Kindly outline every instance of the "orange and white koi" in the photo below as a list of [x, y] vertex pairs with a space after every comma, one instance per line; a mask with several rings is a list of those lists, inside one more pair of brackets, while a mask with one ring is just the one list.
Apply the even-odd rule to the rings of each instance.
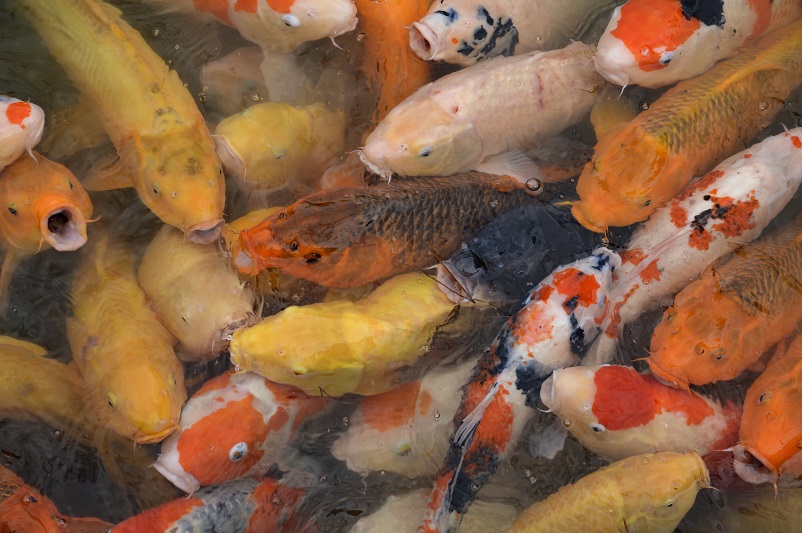
[[433, 3], [425, 17], [412, 24], [409, 30], [409, 45], [420, 58], [429, 61], [440, 61], [466, 66], [501, 55], [506, 56], [527, 53], [536, 50], [551, 50], [564, 47], [574, 40], [591, 43], [596, 43], [612, 11], [621, 1], [613, 0], [586, 0], [567, 2], [556, 0], [531, 0], [524, 2], [513, 0], [441, 0]]
[[615, 352], [618, 337], [623, 325], [630, 323], [643, 313], [670, 299], [702, 273], [715, 260], [728, 254], [737, 246], [755, 239], [775, 216], [786, 206], [802, 183], [802, 128], [798, 128], [768, 138], [725, 160], [713, 170], [689, 185], [681, 194], [659, 209], [633, 233], [626, 251], [621, 253], [622, 265], [615, 273], [611, 298], [613, 310], [605, 321], [604, 332], [591, 349], [586, 361], [594, 365], [610, 362]]
[[452, 419], [460, 403], [462, 394], [461, 390], [476, 362], [469, 361], [454, 367], [442, 367], [429, 371], [422, 379], [401, 385], [389, 392], [364, 398], [350, 418], [348, 429], [332, 444], [331, 451], [335, 457], [346, 462], [348, 468], [356, 472], [385, 470], [402, 474], [410, 478], [435, 474], [448, 449], [449, 437], [453, 431]]
[[32, 150], [41, 139], [44, 127], [45, 119], [44, 111], [35, 104], [19, 100], [9, 96], [0, 95], [0, 172], [26, 152], [34, 157]]
[[788, 24], [802, 16], [802, 5], [796, 0], [708, 0], [693, 2], [677, 0], [630, 0], [614, 11], [605, 32], [599, 41], [595, 63], [600, 74], [610, 81], [622, 86], [633, 84], [654, 88], [663, 86], [698, 76], [712, 67], [719, 60], [733, 56], [745, 45], [765, 34]]
[[633, 367], [604, 365], [597, 367], [576, 367], [556, 370], [541, 388], [541, 400], [548, 409], [563, 420], [563, 424], [588, 450], [614, 461], [634, 455], [664, 451], [684, 452], [692, 450], [702, 455], [732, 446], [736, 442], [741, 408], [729, 402], [725, 404], [698, 394], [677, 389], [661, 383], [650, 374], [639, 374]]
[[466, 387], [462, 402], [453, 420], [457, 430], [451, 437], [448, 452], [437, 476], [421, 532], [443, 531], [456, 526], [479, 490], [514, 447], [540, 396], [541, 384], [557, 369], [578, 364], [585, 347], [601, 332], [600, 326], [608, 307], [608, 296], [613, 270], [620, 265], [620, 256], [605, 248], [599, 248], [588, 257], [558, 268], [535, 287], [524, 302], [524, 307], [505, 324], [488, 352], [480, 358]]
[[278, 480], [270, 478], [257, 479], [249, 477], [232, 481], [218, 486], [205, 488], [192, 496], [180, 498], [149, 509], [118, 524], [110, 529], [108, 533], [165, 533], [197, 531], [235, 531], [245, 533], [263, 533], [267, 532], [282, 533], [312, 533], [315, 529], [299, 520], [297, 513], [306, 496], [306, 490], [285, 485]]
[[802, 334], [783, 351], [775, 355], [761, 375], [752, 383], [746, 394], [738, 444], [735, 448], [735, 471], [743, 480], [757, 484], [766, 482], [777, 483], [778, 478], [785, 476], [796, 478], [802, 477], [802, 418], [800, 414], [802, 395], [799, 378], [802, 367]]
[[603, 233], [608, 226], [624, 226], [646, 220], [656, 210], [682, 191], [695, 175], [708, 171], [723, 159], [745, 148], [753, 137], [773, 120], [794, 88], [802, 82], [802, 20], [763, 37], [753, 48], [746, 49], [736, 57], [722, 62], [703, 75], [679, 83], [664, 94], [630, 122], [621, 124], [604, 133], [597, 142], [592, 160], [587, 164], [577, 183], [578, 201], [573, 203], [572, 214], [588, 229]]
[[290, 443], [299, 424], [309, 417], [322, 411], [324, 401], [318, 397], [309, 397], [293, 387], [275, 384], [256, 374], [246, 372], [238, 374], [227, 373], [208, 381], [191, 397], [182, 411], [179, 426], [180, 430], [162, 443], [161, 453], [153, 466], [181, 490], [191, 494], [203, 486], [215, 484], [245, 476], [265, 474], [270, 465], [281, 461], [283, 453]]

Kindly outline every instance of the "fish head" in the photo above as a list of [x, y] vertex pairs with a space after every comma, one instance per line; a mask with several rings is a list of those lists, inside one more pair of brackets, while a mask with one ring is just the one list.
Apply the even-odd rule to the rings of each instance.
[[0, 145], [0, 162], [3, 166], [11, 163], [24, 151], [31, 153], [34, 147], [39, 143], [44, 129], [45, 119], [44, 111], [38, 106], [29, 102], [24, 102], [12, 97], [0, 95]]
[[622, 86], [633, 84], [653, 88], [671, 84], [700, 74], [712, 66], [715, 62], [722, 31], [717, 22], [722, 20], [723, 14], [715, 9], [703, 15], [684, 12], [691, 8], [678, 0], [631, 0], [625, 4], [615, 9], [606, 30], [600, 39], [594, 61], [598, 72], [609, 81]]
[[733, 299], [722, 294], [713, 284], [710, 277], [701, 280], [696, 281], [677, 296], [673, 305], [666, 310], [661, 321], [655, 329], [650, 346], [651, 355], [647, 360], [651, 371], [659, 380], [671, 386], [687, 389], [690, 384], [702, 385], [722, 380], [734, 379], [741, 371], [738, 361], [744, 359], [744, 354], [756, 352], [756, 361], [761, 352], [759, 335], [755, 335], [756, 321]]
[[75, 251], [86, 243], [86, 221], [91, 217], [93, 208], [90, 198], [77, 178], [64, 166], [49, 160], [37, 153], [34, 157], [23, 157], [18, 159], [3, 172], [0, 187], [0, 230], [10, 247], [25, 251], [34, 252], [45, 242], [59, 251]]
[[370, 170], [388, 179], [393, 172], [402, 176], [447, 176], [469, 168], [481, 160], [482, 143], [473, 125], [449, 112], [432, 99], [421, 100], [418, 105], [401, 105], [392, 110], [382, 122], [368, 137], [359, 157]]
[[465, 8], [452, 2], [441, 3], [432, 6], [426, 16], [411, 25], [409, 33], [410, 48], [422, 59], [426, 61], [443, 61], [464, 66], [468, 66], [477, 63], [475, 47], [468, 47], [467, 42], [474, 43], [474, 32], [479, 29], [481, 25], [480, 21], [467, 16]]
[[[201, 486], [215, 484], [240, 477], [246, 474], [260, 462], [265, 454], [263, 447], [271, 431], [283, 429], [289, 418], [288, 410], [278, 402], [269, 402], [262, 398], [258, 398], [249, 390], [236, 384], [238, 377], [230, 374], [224, 374], [206, 383], [187, 403], [182, 413], [180, 431], [163, 442], [161, 453], [154, 466], [162, 474], [178, 487], [188, 493], [192, 493]], [[263, 378], [247, 374], [263, 382]]]
[[173, 134], [153, 137], [143, 137], [134, 145], [141, 164], [134, 178], [134, 185], [143, 203], [163, 221], [182, 230], [189, 241], [204, 244], [214, 242], [219, 236], [223, 223], [222, 214], [225, 201], [225, 186], [222, 165], [215, 152], [214, 144], [203, 127], [194, 129], [182, 129]]
[[140, 444], [158, 443], [177, 429], [181, 406], [186, 399], [183, 375], [170, 372], [166, 373], [150, 364], [142, 362], [128, 366], [125, 372], [117, 372], [108, 380], [107, 389], [98, 392], [103, 395], [104, 415], [112, 429]]

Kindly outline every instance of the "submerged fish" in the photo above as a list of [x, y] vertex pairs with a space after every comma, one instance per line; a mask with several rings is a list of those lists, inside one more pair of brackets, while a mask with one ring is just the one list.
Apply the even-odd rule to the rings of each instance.
[[523, 511], [510, 529], [509, 533], [561, 532], [610, 531], [646, 531], [654, 533], [671, 533], [692, 506], [700, 489], [709, 487], [709, 477], [705, 464], [697, 453], [680, 454], [673, 451], [629, 457], [592, 473]]
[[754, 490], [731, 492], [727, 494], [725, 507], [716, 510], [716, 515], [722, 531], [729, 533], [787, 533], [799, 528], [799, 517], [802, 512], [802, 488], [782, 489], [778, 491], [762, 488], [758, 488]]
[[65, 167], [48, 159], [37, 153], [33, 153], [34, 157], [21, 157], [0, 173], [0, 245], [6, 252], [0, 275], [0, 293], [5, 294], [14, 271], [21, 259], [50, 246], [59, 251], [75, 251], [86, 243], [86, 224], [93, 211], [92, 202], [78, 179]]
[[296, 513], [306, 497], [306, 490], [285, 485], [278, 480], [270, 478], [242, 478], [218, 486], [205, 488], [190, 497], [182, 497], [152, 508], [130, 518], [111, 528], [110, 533], [167, 533], [196, 531], [239, 532], [246, 533], [287, 532], [310, 533], [315, 530], [300, 522]]
[[587, 164], [577, 184], [578, 201], [574, 203], [572, 211], [577, 220], [591, 230], [603, 233], [608, 226], [623, 226], [644, 220], [683, 189], [694, 176], [707, 171], [722, 159], [744, 148], [752, 137], [767, 125], [783, 106], [790, 93], [802, 80], [802, 21], [762, 38], [755, 48], [744, 50], [740, 55], [717, 65], [704, 75], [682, 82], [671, 88], [632, 121], [614, 128], [599, 138], [592, 161]]
[[727, 260], [710, 266], [700, 277], [677, 295], [672, 306], [666, 310], [652, 337], [650, 355], [647, 361], [652, 372], [667, 383], [687, 389], [689, 384], [701, 385], [734, 378], [758, 361], [769, 348], [793, 333], [802, 319], [802, 288], [799, 281], [802, 277], [802, 223], [796, 222], [783, 229], [735, 251]]
[[275, 382], [295, 386], [312, 395], [340, 396], [349, 393], [368, 395], [385, 392], [397, 385], [400, 378], [395, 370], [414, 361], [424, 354], [438, 326], [446, 322], [455, 307], [439, 289], [436, 281], [423, 274], [409, 273], [391, 278], [360, 301], [334, 301], [302, 306], [292, 306], [249, 327], [234, 332], [230, 347], [232, 364], [239, 370], [256, 372]]
[[331, 452], [335, 457], [346, 462], [348, 468], [355, 472], [384, 471], [396, 472], [411, 478], [435, 474], [448, 448], [448, 440], [453, 430], [453, 417], [460, 403], [462, 387], [467, 380], [475, 362], [470, 360], [455, 367], [442, 367], [431, 370], [421, 379], [400, 385], [393, 390], [374, 396], [364, 398], [349, 419], [348, 429], [331, 445]]
[[466, 173], [449, 177], [397, 180], [371, 187], [324, 190], [302, 198], [253, 227], [242, 231], [232, 250], [234, 263], [241, 273], [255, 274], [269, 267], [277, 267], [284, 273], [330, 287], [354, 287], [385, 279], [397, 274], [430, 266], [453, 253], [461, 241], [473, 235], [478, 229], [506, 211], [541, 200], [531, 198], [532, 193], [508, 176], [497, 177], [479, 173]]
[[760, 376], [750, 386], [746, 395], [738, 444], [735, 448], [735, 471], [743, 479], [751, 483], [777, 483], [778, 478], [785, 476], [797, 478], [802, 477], [802, 447], [799, 443], [802, 436], [802, 418], [799, 413], [802, 402], [802, 383], [799, 378], [802, 371], [802, 336], [797, 336], [786, 349], [777, 353]]
[[579, 362], [584, 349], [600, 331], [600, 323], [607, 311], [612, 272], [621, 263], [618, 255], [605, 248], [598, 248], [592, 255], [558, 268], [533, 289], [524, 303], [524, 307], [505, 324], [488, 352], [481, 357], [466, 387], [462, 402], [453, 420], [456, 430], [449, 443], [449, 449], [436, 478], [424, 523], [420, 532], [441, 531], [456, 526], [480, 489], [514, 447], [540, 396], [540, 387], [555, 369], [571, 366]]
[[563, 420], [563, 425], [589, 450], [613, 461], [635, 455], [665, 451], [684, 452], [692, 450], [702, 455], [736, 444], [741, 408], [731, 403], [724, 404], [693, 392], [676, 389], [661, 383], [649, 374], [639, 374], [633, 367], [604, 365], [597, 367], [576, 367], [557, 370], [543, 384], [540, 398], [548, 409]]
[[320, 398], [308, 397], [297, 389], [273, 383], [254, 373], [247, 372], [236, 374], [227, 373], [207, 381], [189, 400], [181, 413], [179, 431], [162, 442], [161, 453], [153, 466], [181, 490], [191, 494], [203, 486], [215, 484], [244, 476], [265, 474], [270, 465], [281, 462], [299, 424], [309, 417], [322, 411], [324, 401]]
[[67, 334], [74, 360], [82, 375], [85, 386], [86, 404], [99, 419], [101, 424], [138, 443], [158, 443], [176, 429], [182, 405], [186, 398], [183, 369], [173, 350], [174, 339], [158, 320], [146, 301], [146, 296], [137, 283], [133, 254], [121, 244], [112, 241], [104, 235], [83, 259], [75, 278], [71, 294], [73, 316], [67, 320]]
[[0, 95], [0, 171], [16, 160], [26, 151], [34, 158], [32, 150], [41, 139], [44, 127], [45, 119], [44, 111], [38, 106], [29, 102], [25, 102], [9, 96]]
[[599, 41], [595, 62], [599, 73], [612, 82], [622, 86], [633, 84], [655, 88], [695, 77], [710, 69], [717, 61], [734, 55], [740, 51], [741, 47], [764, 34], [791, 23], [802, 15], [802, 4], [796, 0], [722, 0], [711, 2], [687, 2], [679, 0], [631, 0], [614, 11], [604, 34]]
[[543, 177], [533, 162], [520, 152], [546, 137], [555, 135], [586, 117], [597, 98], [595, 93], [607, 83], [596, 73], [591, 61], [594, 47], [580, 43], [574, 43], [561, 50], [546, 52], [535, 52], [515, 57], [497, 58], [445, 76], [421, 88], [393, 109], [367, 138], [360, 155], [363, 162], [374, 172], [388, 178], [394, 173], [403, 176], [450, 175], [471, 170], [514, 175], [524, 181]]
[[593, 365], [609, 362], [614, 355], [619, 334], [623, 326], [632, 322], [643, 313], [669, 301], [691, 281], [697, 279], [712, 262], [730, 253], [736, 247], [756, 238], [768, 224], [790, 201], [802, 182], [802, 127], [771, 137], [720, 163], [715, 169], [691, 184], [678, 196], [652, 214], [650, 218], [635, 230], [625, 252], [621, 252], [622, 264], [615, 274], [612, 294], [613, 312], [605, 318], [604, 333], [591, 348], [586, 361]]
[[524, 2], [517, 0], [442, 0], [433, 3], [425, 17], [412, 24], [409, 30], [409, 45], [420, 58], [429, 61], [441, 61], [466, 66], [501, 55], [506, 56], [521, 54], [537, 50], [551, 50], [567, 46], [572, 40], [596, 43], [610, 15], [611, 11], [621, 1], [615, 0], [586, 0], [567, 2], [556, 0], [531, 0]]
[[240, 281], [236, 272], [229, 267], [216, 246], [185, 242], [181, 233], [174, 228], [165, 225], [156, 235], [142, 258], [138, 271], [138, 280], [160, 321], [179, 340], [178, 357], [186, 361], [208, 361], [218, 356], [228, 345], [227, 337], [236, 329], [256, 322], [254, 293]]
[[170, 70], [163, 60], [151, 50], [140, 34], [123, 20], [118, 9], [97, 0], [21, 0], [16, 6], [30, 20], [56, 59], [80, 90], [83, 98], [99, 109], [105, 129], [116, 149], [119, 159], [112, 167], [94, 172], [83, 184], [90, 190], [103, 190], [134, 186], [144, 204], [165, 222], [184, 231], [190, 241], [205, 243], [214, 241], [220, 233], [225, 193], [222, 166], [214, 151], [214, 144], [193, 98], [174, 70]]

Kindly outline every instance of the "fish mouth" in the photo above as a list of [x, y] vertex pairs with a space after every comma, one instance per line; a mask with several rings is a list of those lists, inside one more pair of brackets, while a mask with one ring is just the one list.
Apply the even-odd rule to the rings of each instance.
[[44, 241], [58, 251], [74, 251], [80, 248], [87, 242], [86, 229], [86, 221], [82, 213], [76, 206], [69, 204], [61, 204], [53, 207], [46, 211], [44, 216], [40, 217], [40, 232]]
[[734, 469], [737, 475], [745, 481], [753, 484], [772, 483], [776, 482], [778, 475], [776, 471], [769, 464], [760, 454], [750, 447], [739, 444], [733, 449], [735, 458], [734, 465]]
[[657, 381], [669, 387], [682, 389], [687, 391], [690, 390], [689, 381], [681, 379], [672, 375], [653, 361], [654, 356], [645, 359], [651, 372]]
[[428, 25], [417, 22], [413, 22], [409, 31], [409, 43], [410, 47], [417, 56], [426, 61], [432, 61], [439, 50], [438, 47], [437, 36], [433, 30]]
[[540, 397], [541, 401], [549, 411], [554, 411], [554, 407], [556, 406], [555, 391], [555, 382], [557, 374], [556, 370], [541, 384]]
[[257, 316], [253, 313], [241, 314], [241, 313], [231, 317], [229, 321], [224, 326], [218, 330], [212, 347], [214, 353], [219, 353], [225, 350], [229, 346], [230, 339], [234, 332], [240, 329], [254, 324], [257, 320]]
[[[391, 171], [385, 167], [382, 167], [372, 162], [368, 159], [369, 155], [366, 154], [367, 148], [360, 150], [358, 155], [360, 160], [370, 172], [380, 176], [385, 179], [389, 180], [392, 175], [392, 171]], [[376, 158], [382, 165], [385, 162], [380, 158]]]
[[152, 466], [163, 476], [175, 486], [184, 492], [190, 495], [192, 494], [200, 488], [200, 482], [193, 476], [185, 472], [179, 465], [180, 471], [176, 472], [167, 465], [163, 464], [162, 459], [165, 455], [160, 455]]
[[577, 221], [584, 227], [591, 231], [598, 233], [606, 233], [607, 229], [607, 226], [602, 226], [598, 225], [585, 216], [581, 208], [581, 202], [575, 202], [572, 207], [571, 213]]
[[136, 444], [152, 444], [160, 442], [177, 430], [179, 430], [179, 426], [174, 422], [163, 429], [155, 433], [141, 434], [138, 432], [135, 434], [133, 439]]
[[224, 222], [222, 219], [215, 219], [190, 226], [186, 231], [186, 237], [188, 241], [199, 244], [208, 244], [212, 243], [219, 238]]

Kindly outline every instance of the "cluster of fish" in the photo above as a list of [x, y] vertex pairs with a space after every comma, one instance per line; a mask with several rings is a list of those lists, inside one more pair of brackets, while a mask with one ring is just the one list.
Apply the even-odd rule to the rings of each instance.
[[[791, 500], [802, 490], [802, 423], [797, 369], [802, 368], [802, 219], [787, 221], [802, 180], [802, 128], [797, 124], [769, 136], [768, 129], [802, 81], [802, 4], [797, 0], [730, 0], [694, 3], [677, 0], [584, 0], [562, 4], [552, 0], [337, 0], [144, 2], [160, 16], [180, 16], [256, 44], [204, 65], [200, 98], [193, 96], [178, 66], [158, 55], [118, 8], [101, 0], [17, 0], [10, 13], [31, 26], [78, 93], [74, 103], [0, 96], [0, 243], [6, 254], [0, 274], [0, 305], [5, 309], [14, 276], [34, 254], [79, 251], [62, 324], [71, 359], [48, 358], [48, 348], [5, 335], [0, 344], [0, 419], [44, 421], [69, 439], [93, 446], [111, 471], [110, 442], [143, 448], [157, 474], [188, 495], [149, 508], [116, 524], [62, 514], [51, 500], [0, 463], [0, 531], [335, 531], [317, 519], [312, 487], [327, 483], [324, 463], [301, 449], [299, 442], [345, 404], [351, 407], [346, 425], [325, 438], [325, 454], [354, 473], [393, 473], [431, 489], [393, 495], [352, 531], [674, 531], [702, 490], [715, 487], [743, 509], [764, 496], [750, 487], [767, 482]], [[552, 461], [570, 435], [594, 456], [611, 463], [547, 495], [522, 496], [524, 511], [484, 498], [529, 431], [530, 449]], [[624, 349], [625, 329], [667, 305], [648, 346], [633, 357]], [[133, 187], [146, 215], [126, 219], [103, 192]], [[638, 113], [629, 84], [655, 90]], [[734, 380], [747, 391], [743, 398], [707, 385]], [[770, 518], [790, 530], [797, 516], [775, 510]], [[436, 80], [431, 60], [455, 65]], [[269, 99], [243, 98], [254, 89]]]

